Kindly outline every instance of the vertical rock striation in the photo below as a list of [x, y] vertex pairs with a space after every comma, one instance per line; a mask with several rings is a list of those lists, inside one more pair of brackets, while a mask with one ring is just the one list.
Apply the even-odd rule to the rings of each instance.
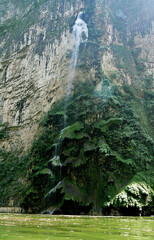
[[[153, 154], [153, 99], [153, 88], [154, 56], [153, 52], [154, 14], [152, 0], [135, 0], [130, 5], [130, 1], [83, 0], [75, 1], [62, 0], [52, 1], [46, 0], [8, 1], [0, 0], [0, 93], [0, 146], [1, 150], [0, 159], [0, 182], [1, 206], [9, 206], [10, 198], [14, 206], [18, 206], [21, 199], [21, 206], [28, 212], [39, 212], [46, 207], [65, 213], [111, 214], [118, 211], [118, 214], [138, 214], [143, 208], [143, 214], [153, 213]], [[59, 155], [62, 168], [58, 168], [60, 163], [55, 161], [54, 157], [56, 141], [60, 137], [61, 141]], [[73, 38], [77, 25], [82, 28], [82, 41]], [[62, 132], [63, 124], [67, 108], [67, 127]], [[42, 201], [47, 193], [51, 193], [48, 202]], [[70, 75], [70, 67], [73, 57], [73, 64]], [[81, 17], [79, 12], [83, 12]]]

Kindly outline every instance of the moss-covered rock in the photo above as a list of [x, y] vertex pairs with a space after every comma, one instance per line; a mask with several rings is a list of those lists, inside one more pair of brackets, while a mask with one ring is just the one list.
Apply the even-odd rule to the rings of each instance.
[[64, 139], [64, 138], [73, 139], [80, 139], [84, 137], [84, 133], [81, 130], [85, 129], [84, 128], [84, 126], [82, 122], [77, 122], [73, 124], [74, 125], [69, 126], [62, 130], [61, 134], [61, 138]]
[[154, 193], [153, 189], [150, 187], [144, 182], [133, 182], [129, 184], [122, 190], [122, 191], [113, 198], [110, 202], [106, 203], [108, 206], [113, 205], [114, 208], [118, 208], [123, 207], [127, 208], [132, 207], [136, 208], [141, 209], [144, 207], [149, 206], [153, 203], [153, 199]]
[[[132, 49], [135, 33], [128, 25], [132, 17], [136, 16], [135, 9], [141, 8], [138, 0], [134, 1], [134, 9], [129, 1], [106, 1], [96, 1], [84, 0], [85, 7], [83, 17], [88, 26], [89, 36], [85, 51], [80, 45], [78, 62], [71, 96], [67, 102], [64, 98], [52, 105], [50, 110], [40, 122], [37, 135], [31, 147], [23, 157], [21, 152], [14, 153], [1, 151], [0, 156], [0, 185], [1, 205], [3, 205], [18, 193], [18, 205], [21, 198], [21, 206], [28, 212], [40, 212], [45, 208], [58, 208], [61, 213], [73, 212], [76, 205], [76, 213], [80, 214], [84, 206], [86, 213], [105, 213], [113, 208], [119, 211], [125, 209], [134, 208], [137, 215], [140, 208], [146, 208], [146, 214], [153, 214], [153, 200], [154, 188], [153, 175], [154, 171], [153, 158], [153, 148], [152, 109], [153, 105], [152, 96], [152, 76], [145, 73], [144, 61], [139, 59], [140, 49]], [[13, 39], [18, 40], [23, 37], [25, 29], [32, 25], [39, 18], [38, 14], [48, 2], [54, 17], [49, 25], [51, 18], [45, 17], [39, 25], [47, 26], [47, 36], [43, 43], [41, 34], [37, 46], [34, 50], [40, 57], [46, 44], [52, 44], [56, 38], [60, 43], [62, 30], [69, 27], [71, 32], [76, 15], [64, 17], [65, 2], [75, 5], [77, 1], [43, 1], [34, 1], [31, 9], [25, 16], [25, 21], [20, 30], [18, 27], [22, 18], [7, 27], [1, 26], [0, 35], [4, 37], [7, 29], [11, 29], [10, 35], [3, 47], [7, 47]], [[115, 66], [108, 74], [103, 73], [102, 60], [108, 51], [113, 58]], [[138, 29], [140, 19], [137, 12], [138, 20], [133, 23], [143, 36], [150, 28], [146, 29], [150, 20], [148, 14], [148, 20]], [[107, 41], [109, 32], [105, 35], [107, 30], [106, 22], [113, 26], [113, 33], [117, 33], [116, 36], [111, 36], [112, 42]], [[7, 136], [7, 126], [1, 126], [0, 133], [0, 139], [4, 140]], [[99, 14], [95, 12], [98, 8], [98, 3], [105, 8]], [[23, 102], [19, 102], [17, 106], [19, 113], [23, 107]], [[65, 53], [67, 61], [71, 56], [71, 50]], [[74, 209], [67, 212], [66, 206]], [[107, 42], [107, 46], [103, 45], [103, 41]], [[9, 53], [9, 48], [6, 53]]]

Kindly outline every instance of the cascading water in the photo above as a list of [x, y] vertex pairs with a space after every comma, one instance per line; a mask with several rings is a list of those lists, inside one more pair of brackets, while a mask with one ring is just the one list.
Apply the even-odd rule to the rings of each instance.
[[65, 129], [67, 124], [66, 123], [67, 115], [66, 117], [67, 107], [67, 103], [68, 103], [71, 92], [72, 85], [73, 81], [78, 58], [79, 48], [81, 43], [85, 43], [86, 45], [88, 38], [88, 31], [87, 24], [81, 18], [83, 14], [83, 12], [80, 12], [77, 17], [77, 18], [73, 27], [73, 32], [74, 42], [75, 42], [73, 51], [71, 64], [70, 67], [70, 72], [68, 80], [67, 88], [66, 92], [65, 107], [64, 112], [65, 110], [64, 117], [64, 128], [62, 131], [61, 129], [60, 135], [57, 142], [55, 149], [55, 158], [58, 154], [58, 150], [61, 143], [61, 139], [64, 129]]
[[[71, 64], [70, 67], [70, 72], [68, 80], [67, 88], [66, 92], [65, 107], [64, 112], [65, 110], [64, 119], [64, 129], [62, 130], [61, 131], [58, 140], [57, 138], [57, 142], [55, 145], [55, 151], [54, 156], [52, 160], [54, 162], [58, 162], [60, 169], [60, 173], [62, 170], [62, 164], [61, 164], [59, 155], [60, 153], [60, 148], [62, 136], [65, 128], [66, 128], [66, 121], [67, 117], [66, 115], [67, 109], [67, 105], [70, 97], [74, 75], [77, 63], [78, 58], [79, 48], [81, 43], [85, 43], [85, 47], [88, 39], [88, 31], [87, 24], [81, 18], [83, 12], [80, 12], [77, 17], [77, 18], [73, 27], [73, 32], [74, 42], [75, 42], [73, 51]], [[47, 195], [49, 196], [56, 191], [56, 189], [62, 185], [62, 182], [60, 178], [60, 182], [52, 189], [51, 189]]]
[[[81, 18], [81, 17], [83, 13], [84, 12], [80, 12], [78, 15], [78, 16], [73, 27], [73, 35], [75, 43], [74, 46], [73, 52], [71, 65], [70, 72], [68, 80], [68, 82], [66, 94], [66, 99], [65, 106], [67, 105], [71, 92], [72, 84], [74, 76], [75, 70], [77, 64], [79, 49], [81, 43], [86, 43], [88, 39], [88, 30], [87, 25]], [[65, 108], [65, 114], [66, 112], [66, 106]], [[66, 126], [66, 123], [64, 123], [64, 126]]]
[[[88, 39], [88, 30], [87, 25], [81, 18], [81, 17], [83, 13], [84, 12], [80, 12], [78, 15], [76, 22], [75, 20], [75, 25], [73, 27], [73, 34], [75, 41], [74, 49], [73, 52], [71, 70], [73, 70], [73, 74], [74, 73], [76, 66], [78, 57], [79, 47], [81, 43], [86, 43]], [[72, 78], [75, 76], [72, 74], [71, 78]]]

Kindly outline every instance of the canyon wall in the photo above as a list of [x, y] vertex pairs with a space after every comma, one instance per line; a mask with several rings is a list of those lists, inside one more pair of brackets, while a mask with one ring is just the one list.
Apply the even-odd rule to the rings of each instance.
[[[0, 133], [1, 195], [0, 206], [7, 206], [13, 199], [15, 207], [20, 205], [28, 211], [38, 212], [45, 208], [56, 208], [63, 213], [67, 213], [70, 205], [70, 214], [77, 209], [77, 213], [86, 212], [93, 214], [109, 214], [115, 209], [124, 213], [130, 210], [138, 212], [140, 208], [144, 208], [145, 214], [153, 211], [153, 163], [152, 159], [153, 133], [153, 104], [152, 100], [153, 94], [154, 52], [154, 9], [151, 0], [146, 1], [141, 0], [127, 1], [86, 0], [72, 1], [64, 0], [52, 1], [48, 0], [8, 1], [0, 1], [0, 93]], [[75, 40], [73, 36], [73, 27], [79, 12], [83, 12], [82, 18], [88, 26], [88, 40], [86, 45], [81, 43], [71, 89], [71, 95], [66, 107], [65, 99], [71, 68], [72, 56]], [[60, 135], [62, 140], [59, 152], [60, 163], [54, 161], [55, 144]], [[42, 202], [43, 197], [54, 188], [60, 181], [61, 183], [49, 199]], [[60, 134], [63, 127], [64, 115], [67, 115], [67, 128]], [[59, 164], [62, 164], [62, 173], [59, 168]]]

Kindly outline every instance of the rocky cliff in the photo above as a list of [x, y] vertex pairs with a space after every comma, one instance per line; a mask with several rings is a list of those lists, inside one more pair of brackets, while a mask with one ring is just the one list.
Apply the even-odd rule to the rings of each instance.
[[[0, 92], [0, 142], [1, 146], [0, 167], [0, 202], [1, 206], [16, 206], [21, 205], [26, 211], [39, 212], [45, 208], [54, 209], [62, 213], [121, 214], [138, 214], [143, 208], [143, 214], [152, 213], [153, 209], [153, 147], [153, 103], [152, 99], [153, 93], [152, 89], [154, 68], [154, 9], [152, 0], [117, 1], [109, 0], [81, 0], [77, 1], [69, 0], [29, 0], [25, 1], [13, 0], [5, 1], [0, 0]], [[82, 19], [88, 26], [88, 42], [80, 44], [77, 62], [73, 77], [73, 82], [69, 89], [71, 93], [67, 102], [66, 97], [75, 42], [73, 35], [73, 27], [79, 12], [83, 12]], [[55, 154], [56, 145], [58, 149]]]

